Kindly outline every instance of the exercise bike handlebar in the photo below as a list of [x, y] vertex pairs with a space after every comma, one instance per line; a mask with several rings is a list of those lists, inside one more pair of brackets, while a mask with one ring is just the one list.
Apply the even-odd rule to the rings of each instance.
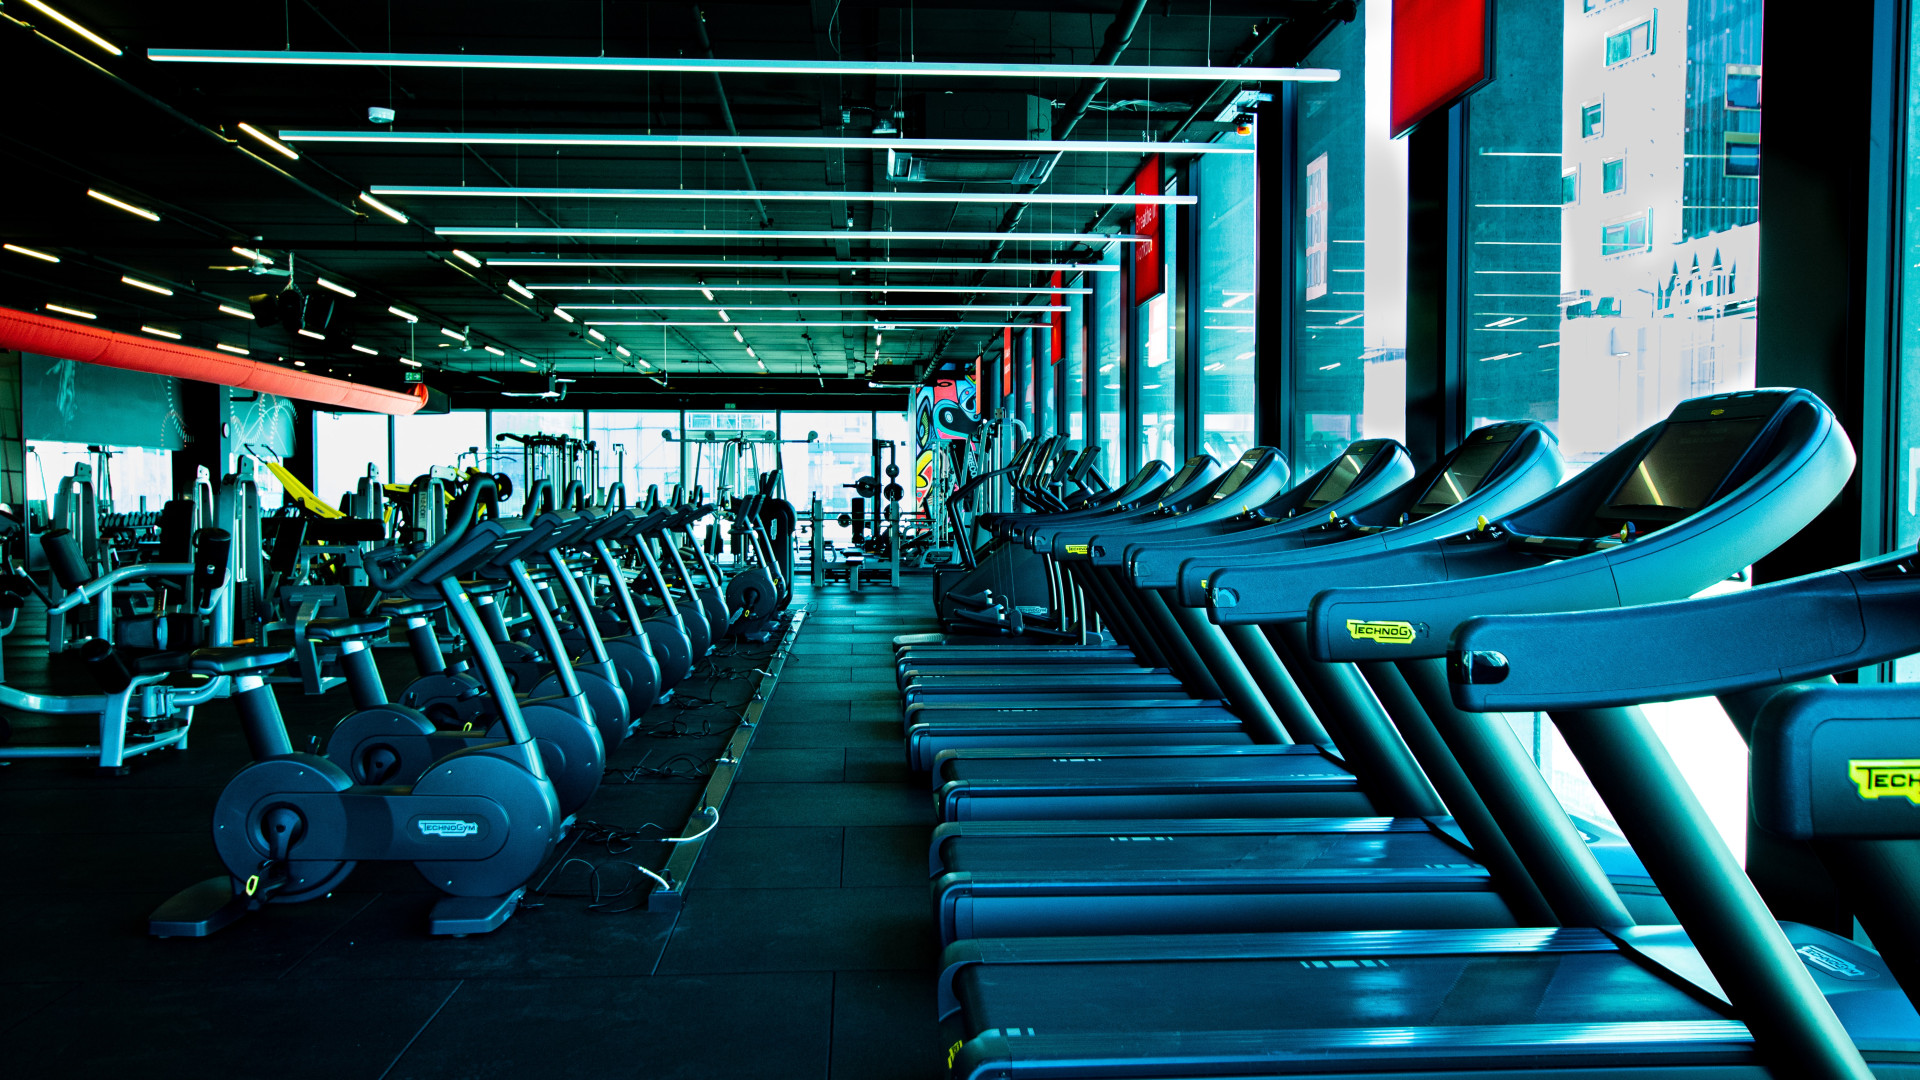
[[576, 510], [583, 510], [587, 508], [587, 491], [583, 481], [579, 479], [574, 479], [569, 483], [561, 504], [563, 509]]
[[[605, 502], [608, 507], [617, 510], [625, 510], [628, 506], [628, 496], [624, 481], [615, 480], [607, 489], [605, 495]], [[616, 493], [618, 497], [617, 506], [614, 501]]]
[[538, 513], [555, 509], [556, 503], [553, 487], [550, 479], [542, 478], [529, 486], [523, 508], [523, 517], [530, 519]]
[[397, 574], [389, 577], [382, 568], [382, 559], [367, 558], [364, 568], [370, 584], [381, 593], [395, 593], [413, 581], [424, 567], [433, 562], [432, 554], [436, 548], [451, 549], [460, 543], [477, 519], [480, 505], [484, 502], [491, 517], [498, 517], [497, 489], [491, 476], [479, 476], [471, 481], [449, 512], [447, 532], [439, 541]]

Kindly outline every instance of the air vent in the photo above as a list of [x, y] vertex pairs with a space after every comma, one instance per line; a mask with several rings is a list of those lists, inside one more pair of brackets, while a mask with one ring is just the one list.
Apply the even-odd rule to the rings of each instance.
[[889, 150], [887, 164], [887, 179], [897, 182], [936, 182], [1028, 184], [1037, 182], [1044, 171], [1049, 154], [1020, 155], [1004, 153], [982, 153], [958, 151], [938, 151], [913, 154]]
[[[1041, 140], [1051, 139], [1052, 105], [1048, 99], [1024, 93], [955, 91], [920, 95], [912, 99], [909, 115], [909, 135], [936, 139]], [[1040, 150], [1030, 154], [1004, 151], [936, 151], [911, 154], [889, 151], [886, 176], [894, 182], [932, 182], [1030, 184], [1041, 178], [1051, 155]]]

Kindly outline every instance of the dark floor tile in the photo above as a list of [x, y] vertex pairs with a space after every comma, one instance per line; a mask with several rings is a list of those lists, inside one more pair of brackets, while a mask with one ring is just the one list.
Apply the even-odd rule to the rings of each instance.
[[[190, 832], [155, 834], [111, 833], [78, 839], [68, 834], [54, 833], [0, 835], [0, 861], [13, 881], [30, 883], [44, 895], [68, 895], [75, 892], [106, 891], [160, 900], [192, 882], [224, 872], [215, 852], [209, 826], [205, 824]], [[112, 868], [103, 878], [103, 867]]]
[[83, 985], [78, 983], [34, 982], [30, 983], [0, 983], [0, 1035], [35, 1018]]
[[756, 751], [763, 748], [781, 748], [902, 747], [900, 726], [897, 718], [892, 721], [790, 722], [765, 724], [756, 735], [753, 746]]
[[832, 1053], [829, 1080], [933, 1080], [946, 1075], [945, 1060], [936, 1013], [935, 980], [930, 972], [921, 971], [841, 972], [835, 975]]
[[[639, 910], [605, 913], [588, 910], [590, 882], [582, 869], [569, 869], [550, 878], [551, 895], [528, 900], [539, 907], [523, 909], [492, 933], [464, 938], [430, 937], [424, 928], [436, 894], [384, 894], [297, 967], [293, 977], [358, 979], [370, 982], [426, 978], [640, 976], [652, 973], [673, 925], [672, 913]], [[627, 901], [612, 898], [630, 883], [642, 888], [647, 883], [629, 868], [603, 860], [601, 879], [602, 892], [616, 906], [625, 907]]]
[[845, 778], [845, 752], [834, 748], [796, 748], [756, 747], [749, 751], [738, 776], [739, 782], [838, 782]]
[[808, 665], [796, 664], [782, 671], [781, 685], [789, 687], [802, 684], [817, 683], [839, 685], [854, 680], [853, 671], [843, 662], [831, 665]]
[[897, 688], [890, 699], [875, 695], [873, 698], [853, 701], [849, 703], [849, 719], [856, 721], [868, 720], [873, 721], [883, 720], [893, 723], [895, 732], [902, 730], [900, 726], [904, 707], [900, 700]]
[[828, 683], [795, 683], [790, 685], [784, 682], [776, 689], [776, 697], [781, 700], [794, 701], [808, 700], [819, 701], [853, 702], [898, 700], [898, 691], [893, 683], [879, 684], [850, 684], [844, 681]]
[[220, 787], [131, 789], [114, 785], [111, 777], [96, 785], [58, 792], [14, 788], [0, 789], [0, 835], [15, 833], [58, 833], [70, 835], [111, 835], [117, 833], [177, 833], [209, 829]]
[[486, 1080], [548, 1076], [709, 1080], [823, 1076], [826, 1069], [832, 1006], [831, 975], [790, 973], [552, 981], [470, 980], [399, 1061], [387, 1080]]
[[733, 791], [726, 809], [726, 821], [732, 825], [761, 825], [784, 826], [822, 825], [853, 826], [933, 824], [931, 802], [925, 790], [897, 784], [769, 784], [742, 785]]
[[725, 827], [714, 831], [697, 861], [690, 889], [693, 893], [708, 889], [774, 889], [835, 887], [841, 884], [842, 828], [830, 827]]
[[929, 912], [928, 891], [924, 885], [912, 888], [762, 890], [716, 890], [690, 893], [659, 970], [662, 974], [750, 971], [924, 969], [934, 961], [937, 945]]
[[378, 1078], [455, 990], [456, 982], [418, 980], [380, 984], [318, 980], [241, 981], [218, 985], [98, 983], [83, 986], [44, 1012], [37, 1022], [9, 1035], [6, 1070], [13, 1077], [181, 1078], [282, 1076]]
[[850, 827], [845, 830], [841, 883], [845, 887], [886, 887], [925, 886], [929, 879], [929, 846], [932, 834], [932, 825]]
[[776, 691], [761, 716], [762, 727], [779, 722], [789, 721], [810, 723], [827, 722], [844, 722], [850, 719], [850, 703], [842, 701], [794, 700]]
[[906, 761], [904, 749], [898, 740], [894, 740], [892, 745], [876, 747], [852, 747], [845, 751], [844, 779], [851, 782], [896, 783], [915, 783], [925, 786], [925, 778], [916, 779]]

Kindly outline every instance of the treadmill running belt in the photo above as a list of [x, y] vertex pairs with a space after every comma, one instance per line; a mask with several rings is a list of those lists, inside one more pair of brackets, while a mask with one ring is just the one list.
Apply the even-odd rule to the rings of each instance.
[[[1354, 775], [1334, 761], [1315, 755], [1223, 755], [1216, 757], [1186, 759], [1144, 755], [1103, 757], [1096, 750], [1083, 758], [1069, 755], [1051, 756], [973, 758], [962, 756], [945, 761], [939, 775], [944, 780], [1045, 780], [1064, 784], [1100, 781], [1166, 781], [1171, 783], [1203, 776], [1210, 781], [1240, 778], [1293, 782], [1354, 782]], [[1072, 765], [1085, 763], [1094, 777], [1078, 778]]]
[[1256, 870], [1332, 868], [1350, 870], [1467, 868], [1477, 865], [1449, 843], [1429, 833], [1399, 832], [1368, 834], [1283, 834], [1172, 836], [1154, 835], [1015, 837], [1013, 843], [996, 844], [993, 837], [958, 837], [944, 844], [945, 864], [952, 871], [985, 872], [1033, 871], [1120, 872], [1139, 870]]
[[961, 972], [954, 985], [972, 1036], [984, 1030], [1018, 1025], [1044, 1035], [1124, 1031], [1218, 1031], [1319, 1028], [1448, 1027], [1484, 1024], [1577, 1024], [1722, 1020], [1726, 1016], [1622, 954], [1602, 953], [1481, 956], [1389, 956], [1377, 958], [1020, 965], [978, 965]]

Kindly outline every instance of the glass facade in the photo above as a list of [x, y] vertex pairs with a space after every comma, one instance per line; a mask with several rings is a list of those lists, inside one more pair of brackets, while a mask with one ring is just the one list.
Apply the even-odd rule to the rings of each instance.
[[360, 479], [371, 471], [384, 483], [391, 478], [389, 435], [390, 417], [376, 414], [315, 412], [314, 417], [314, 494], [331, 504], [338, 506], [343, 497], [357, 489]]
[[1406, 141], [1388, 138], [1391, 31], [1390, 7], [1364, 4], [1353, 22], [1335, 27], [1304, 62], [1305, 66], [1338, 68], [1343, 74], [1337, 83], [1300, 83], [1297, 133], [1303, 273], [1294, 350], [1294, 445], [1286, 448], [1296, 477], [1303, 477], [1331, 462], [1348, 443], [1361, 437], [1405, 437], [1407, 198]]
[[[650, 487], [657, 486], [660, 498], [669, 500], [682, 475], [682, 445], [678, 440], [681, 414], [677, 411], [595, 411], [588, 413], [587, 437], [597, 445], [600, 470], [599, 483], [603, 488], [617, 479], [626, 483], [629, 505], [644, 504]], [[664, 437], [671, 432], [675, 440]]]
[[488, 456], [488, 413], [474, 409], [443, 414], [394, 417], [392, 425], [393, 482], [406, 483], [436, 467], [482, 467]]
[[[1256, 359], [1254, 306], [1257, 257], [1256, 160], [1252, 155], [1202, 157], [1195, 165], [1197, 204], [1193, 217], [1197, 226], [1195, 311], [1188, 312], [1197, 354], [1197, 411], [1200, 425], [1198, 449], [1225, 463], [1253, 446]], [[1251, 147], [1253, 138], [1228, 135], [1217, 141]]]
[[[1127, 377], [1123, 291], [1127, 284], [1126, 274], [1101, 272], [1092, 274], [1094, 293], [1092, 297], [1093, 321], [1091, 357], [1093, 390], [1090, 399], [1094, 421], [1092, 428], [1110, 477], [1124, 476], [1129, 473], [1126, 442], [1122, 438], [1124, 415], [1124, 381]], [[1117, 244], [1109, 247], [1102, 257], [1103, 262], [1119, 266], [1123, 253]]]
[[[1069, 310], [1064, 313], [1063, 355], [1059, 368], [1061, 390], [1062, 430], [1077, 447], [1083, 444], [1086, 438], [1086, 318], [1088, 297], [1084, 295], [1069, 295], [1062, 300]], [[1074, 283], [1077, 287], [1093, 275], [1084, 275]]]

